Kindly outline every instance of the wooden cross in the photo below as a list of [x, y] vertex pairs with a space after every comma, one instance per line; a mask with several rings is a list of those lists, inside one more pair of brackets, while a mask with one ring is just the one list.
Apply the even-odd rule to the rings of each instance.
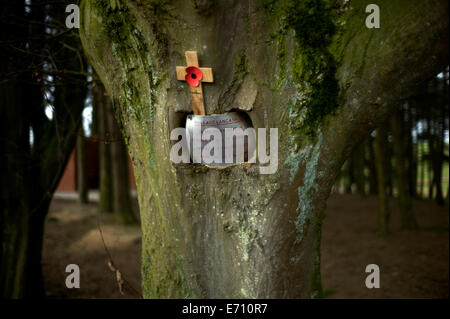
[[203, 95], [201, 82], [206, 82], [210, 83], [214, 82], [212, 68], [207, 68], [199, 67], [198, 59], [196, 51], [186, 51], [185, 53], [187, 66], [176, 66], [177, 79], [185, 81], [186, 72], [186, 68], [190, 66], [196, 67], [200, 69], [202, 73], [202, 78], [198, 86], [190, 86], [191, 97], [192, 101], [192, 107], [195, 115], [206, 115], [205, 111]]

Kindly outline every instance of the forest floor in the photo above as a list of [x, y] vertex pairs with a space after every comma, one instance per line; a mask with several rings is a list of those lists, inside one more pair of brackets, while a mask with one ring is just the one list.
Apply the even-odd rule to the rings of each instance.
[[[420, 228], [416, 231], [401, 230], [400, 217], [392, 202], [391, 234], [383, 237], [376, 233], [377, 219], [377, 197], [367, 197], [362, 199], [357, 195], [332, 195], [329, 200], [323, 227], [322, 250], [322, 280], [327, 298], [449, 298], [449, 217], [448, 206], [438, 207], [434, 202], [424, 201], [414, 201], [414, 208]], [[96, 203], [82, 205], [73, 200], [53, 199], [46, 223], [43, 254], [43, 269], [46, 291], [49, 298], [137, 298], [140, 294], [140, 268], [141, 236], [139, 226], [120, 226], [115, 224], [113, 216], [97, 213]], [[368, 289], [365, 285], [366, 276], [365, 269], [367, 264], [377, 264], [380, 269], [380, 277], [381, 289]], [[80, 289], [67, 289], [65, 285], [66, 274], [65, 269], [68, 264], [77, 264], [80, 268]], [[115, 265], [120, 271], [125, 282], [123, 287], [124, 295], [120, 293], [115, 274], [108, 265], [108, 255], [105, 250], [99, 228], [102, 232], [104, 241]], [[135, 211], [139, 210], [135, 201]]]
[[[326, 215], [323, 223], [322, 242], [322, 281], [325, 293], [329, 293], [328, 298], [449, 298], [449, 206], [438, 207], [433, 201], [414, 201], [413, 206], [420, 230], [414, 231], [401, 230], [400, 214], [396, 209], [396, 202], [391, 202], [390, 234], [386, 236], [380, 236], [377, 232], [377, 198], [373, 196], [363, 199], [358, 195], [333, 195], [328, 199]], [[369, 274], [364, 272], [367, 264], [378, 264], [380, 271], [380, 289], [368, 289], [365, 285], [365, 279]]]

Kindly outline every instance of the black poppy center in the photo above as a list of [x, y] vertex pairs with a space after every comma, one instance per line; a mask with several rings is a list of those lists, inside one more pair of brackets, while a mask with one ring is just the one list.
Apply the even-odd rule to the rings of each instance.
[[194, 74], [191, 74], [191, 76], [194, 80], [195, 79], [198, 77]]

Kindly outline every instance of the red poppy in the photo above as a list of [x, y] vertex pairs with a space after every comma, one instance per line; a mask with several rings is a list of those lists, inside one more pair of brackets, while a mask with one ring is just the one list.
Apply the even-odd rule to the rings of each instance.
[[196, 87], [198, 86], [202, 78], [202, 74], [201, 70], [197, 67], [193, 66], [190, 66], [186, 68], [186, 72], [185, 79], [188, 83], [190, 85]]

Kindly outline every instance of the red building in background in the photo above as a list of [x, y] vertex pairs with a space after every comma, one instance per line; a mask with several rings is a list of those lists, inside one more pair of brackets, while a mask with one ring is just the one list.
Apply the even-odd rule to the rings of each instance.
[[[99, 188], [99, 141], [86, 139], [86, 156], [88, 176], [88, 187], [90, 190]], [[73, 192], [77, 191], [77, 172], [76, 147], [70, 157], [64, 173], [56, 190], [60, 192]], [[135, 190], [136, 188], [135, 180], [132, 166], [130, 158], [128, 156], [128, 165], [130, 189]]]

